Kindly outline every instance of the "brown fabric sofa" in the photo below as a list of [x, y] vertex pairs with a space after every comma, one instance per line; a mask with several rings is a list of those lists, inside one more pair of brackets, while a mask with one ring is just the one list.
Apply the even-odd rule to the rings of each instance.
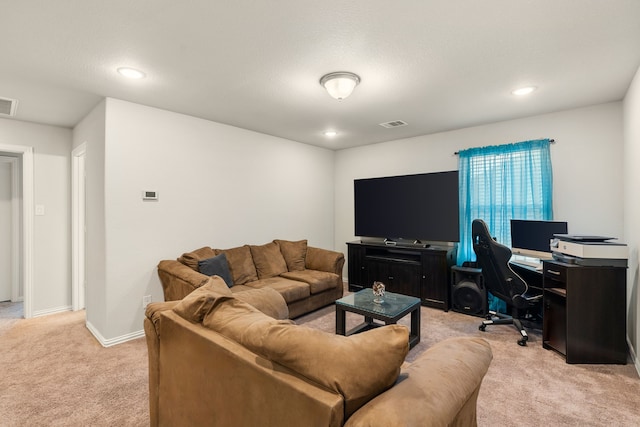
[[150, 304], [147, 308], [144, 326], [148, 347], [150, 416], [151, 426], [175, 426], [179, 425], [291, 427], [307, 426], [388, 427], [411, 426], [476, 426], [476, 402], [480, 386], [492, 358], [492, 352], [487, 342], [477, 337], [453, 338], [438, 343], [410, 364], [404, 362], [408, 349], [408, 329], [400, 325], [389, 325], [346, 337], [298, 325], [287, 318], [287, 307], [281, 294], [269, 288], [232, 293], [219, 277], [213, 277], [183, 300]]
[[207, 246], [184, 254], [176, 260], [162, 260], [158, 265], [158, 274], [162, 284], [165, 301], [180, 300], [197, 288], [206, 283], [210, 276], [202, 273], [202, 263], [224, 255], [228, 268], [230, 289], [233, 293], [246, 291], [252, 289], [271, 288], [279, 292], [287, 303], [290, 317], [294, 318], [330, 304], [343, 296], [343, 287], [342, 272], [345, 260], [342, 253], [309, 246], [306, 240], [295, 241], [276, 240], [263, 245], [248, 245], [227, 249], [213, 249]]

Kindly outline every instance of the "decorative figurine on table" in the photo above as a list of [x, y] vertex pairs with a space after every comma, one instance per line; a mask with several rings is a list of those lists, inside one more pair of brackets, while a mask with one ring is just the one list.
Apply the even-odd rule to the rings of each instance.
[[375, 297], [373, 301], [376, 303], [382, 303], [384, 302], [385, 286], [383, 282], [378, 281], [374, 281], [372, 288], [374, 297]]

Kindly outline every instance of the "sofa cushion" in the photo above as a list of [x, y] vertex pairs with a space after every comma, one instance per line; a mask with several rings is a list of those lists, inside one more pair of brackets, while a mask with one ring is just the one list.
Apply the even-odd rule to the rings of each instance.
[[241, 285], [253, 281], [258, 280], [258, 276], [254, 264], [250, 249], [248, 245], [243, 245], [245, 246], [227, 249], [215, 249], [215, 255], [223, 253], [226, 255], [233, 282], [236, 284]]
[[173, 310], [183, 318], [193, 323], [201, 323], [204, 317], [211, 309], [215, 301], [217, 295], [226, 295], [231, 296], [232, 294], [223, 279], [218, 276], [213, 276], [206, 283], [189, 294], [179, 302], [176, 305]]
[[256, 289], [270, 288], [279, 292], [284, 298], [287, 304], [310, 297], [310, 287], [307, 283], [300, 281], [287, 279], [280, 276], [266, 279], [263, 279], [248, 283], [246, 285]]
[[304, 282], [309, 284], [311, 294], [316, 294], [327, 290], [336, 288], [337, 284], [343, 282], [337, 274], [314, 270], [304, 270], [302, 271], [294, 271], [283, 273], [281, 277]]
[[254, 309], [248, 304], [230, 298], [215, 305], [203, 320], [206, 326], [241, 344], [253, 352], [296, 371], [303, 376], [331, 390], [341, 394], [345, 400], [345, 417], [348, 417], [374, 397], [391, 387], [399, 376], [401, 366], [408, 352], [408, 328], [400, 325], [389, 325], [347, 337], [272, 319]]
[[274, 242], [263, 245], [250, 245], [250, 249], [258, 276], [259, 279], [265, 279], [277, 276], [287, 271], [287, 265], [278, 245]]
[[220, 254], [215, 256], [198, 262], [198, 268], [199, 272], [208, 276], [212, 276], [215, 275], [220, 276], [224, 280], [228, 287], [232, 287], [234, 283], [233, 282], [228, 264], [228, 262], [225, 253]]
[[305, 261], [307, 249], [307, 240], [293, 241], [281, 240], [277, 239], [273, 241], [277, 243], [286, 263], [288, 271], [298, 271], [305, 270]]
[[207, 246], [194, 250], [194, 251], [182, 254], [178, 259], [179, 262], [192, 268], [193, 270], [198, 271], [198, 263], [200, 260], [210, 258], [216, 255], [216, 254], [212, 248]]
[[202, 322], [204, 326], [217, 332], [243, 345], [246, 336], [255, 336], [266, 325], [277, 324], [281, 323], [292, 324], [292, 321], [285, 319], [276, 319], [262, 312], [255, 307], [234, 297], [228, 297], [219, 293], [216, 297], [217, 301], [216, 305], [220, 309], [210, 311], [204, 318]]
[[219, 301], [221, 297], [231, 297], [248, 304], [259, 311], [275, 319], [288, 319], [288, 307], [283, 297], [276, 291], [270, 288], [260, 289], [249, 288], [243, 292], [232, 293], [221, 278], [217, 276], [212, 276], [206, 284], [192, 292], [180, 301], [172, 301], [158, 304], [164, 304], [165, 309], [172, 309], [183, 318], [193, 323], [201, 323], [207, 314], [215, 304]]
[[287, 304], [285, 300], [281, 294], [275, 290], [270, 288], [264, 288], [262, 289], [252, 289], [245, 291], [233, 293], [233, 297], [238, 300], [249, 304], [263, 313], [275, 319], [284, 320], [289, 318], [289, 312]]

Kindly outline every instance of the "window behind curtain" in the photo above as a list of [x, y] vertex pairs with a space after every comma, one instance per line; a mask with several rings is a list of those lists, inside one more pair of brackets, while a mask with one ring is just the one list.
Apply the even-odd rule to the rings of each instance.
[[460, 235], [457, 263], [461, 266], [464, 261], [475, 261], [476, 257], [472, 246], [471, 223], [476, 218], [483, 219], [487, 224], [490, 231], [497, 241], [507, 246], [511, 246], [510, 228], [510, 219], [553, 220], [552, 201], [552, 172], [550, 156], [550, 139], [543, 139], [504, 145], [467, 149], [459, 152]]

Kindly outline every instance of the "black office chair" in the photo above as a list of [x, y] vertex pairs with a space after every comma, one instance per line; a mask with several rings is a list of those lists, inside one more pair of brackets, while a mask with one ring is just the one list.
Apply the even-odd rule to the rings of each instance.
[[542, 294], [533, 292], [524, 280], [510, 268], [509, 263], [512, 253], [509, 248], [499, 243], [492, 238], [485, 222], [479, 218], [472, 221], [473, 248], [477, 258], [478, 267], [482, 269], [482, 273], [487, 290], [494, 296], [504, 301], [511, 310], [511, 315], [490, 311], [487, 319], [478, 327], [483, 332], [488, 325], [495, 325], [514, 324], [521, 334], [521, 339], [517, 341], [519, 345], [526, 346], [528, 335], [522, 324], [522, 320], [534, 320], [533, 312], [539, 313], [542, 305]]

